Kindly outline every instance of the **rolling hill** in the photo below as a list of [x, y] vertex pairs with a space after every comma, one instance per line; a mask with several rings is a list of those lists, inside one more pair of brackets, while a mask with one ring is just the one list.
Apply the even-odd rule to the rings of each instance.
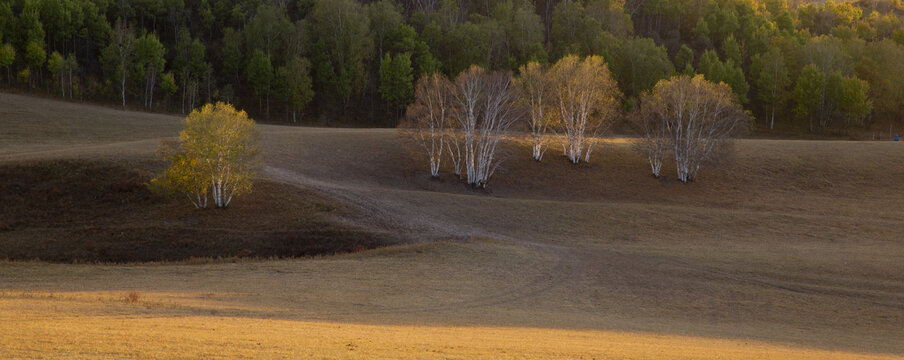
[[[542, 164], [530, 160], [528, 149], [515, 139], [506, 144], [510, 155], [486, 191], [469, 189], [448, 173], [432, 180], [393, 130], [308, 128], [261, 126], [265, 161], [261, 176], [276, 186], [290, 186], [346, 210], [323, 215], [325, 220], [395, 237], [398, 244], [340, 255], [282, 259], [240, 258], [121, 264], [84, 264], [0, 261], [0, 347], [8, 357], [249, 358], [485, 358], [854, 359], [904, 357], [904, 215], [904, 145], [892, 142], [739, 140], [729, 158], [704, 170], [694, 184], [651, 178], [631, 139], [611, 139], [600, 145], [589, 165], [571, 166], [552, 149]], [[111, 163], [151, 172], [156, 143], [179, 132], [179, 117], [128, 112], [0, 93], [0, 165], [10, 166], [62, 159]]]

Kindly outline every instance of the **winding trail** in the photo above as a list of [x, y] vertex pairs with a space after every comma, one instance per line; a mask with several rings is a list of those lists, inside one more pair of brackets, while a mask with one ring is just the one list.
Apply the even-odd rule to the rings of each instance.
[[426, 238], [441, 239], [491, 238], [495, 240], [504, 241], [534, 250], [539, 250], [556, 255], [555, 264], [550, 271], [511, 288], [498, 289], [485, 295], [462, 301], [440, 303], [427, 306], [409, 306], [371, 310], [365, 310], [353, 313], [317, 313], [321, 315], [344, 315], [433, 312], [485, 307], [522, 300], [545, 293], [575, 278], [578, 270], [582, 265], [577, 261], [576, 250], [566, 246], [530, 241], [456, 222], [440, 214], [428, 214], [379, 192], [377, 188], [341, 184], [336, 182], [317, 180], [293, 171], [272, 166], [265, 166], [265, 172], [270, 178], [310, 189], [314, 189], [326, 195], [340, 200], [353, 207], [358, 215], [354, 218], [345, 220], [357, 225], [365, 225], [376, 231], [390, 231], [415, 241], [422, 241]]

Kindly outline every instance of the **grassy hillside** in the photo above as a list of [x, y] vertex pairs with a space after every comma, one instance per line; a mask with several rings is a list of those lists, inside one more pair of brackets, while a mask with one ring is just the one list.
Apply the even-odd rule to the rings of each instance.
[[[901, 261], [904, 218], [901, 143], [873, 142], [742, 140], [728, 161], [705, 169], [693, 185], [653, 179], [630, 141], [609, 141], [596, 150], [590, 166], [570, 166], [552, 150], [542, 164], [529, 160], [527, 147], [509, 142], [511, 156], [485, 192], [472, 190], [446, 173], [437, 181], [428, 177], [423, 162], [412, 159], [392, 130], [263, 127], [264, 175], [275, 184], [297, 188], [348, 208], [337, 221], [414, 242], [338, 256], [290, 260], [194, 261], [122, 265], [81, 265], [10, 261], [0, 263], [0, 346], [14, 357], [257, 358], [286, 356], [320, 358], [670, 358], [696, 359], [831, 358], [904, 358], [904, 278]], [[137, 164], [150, 158], [160, 138], [177, 134], [178, 118], [121, 112], [0, 94], [1, 124], [16, 136], [3, 135], [0, 160], [11, 166], [28, 161], [68, 159]], [[27, 128], [57, 129], [79, 135], [54, 141], [55, 136]], [[144, 136], [119, 127], [134, 121], [149, 129]]]

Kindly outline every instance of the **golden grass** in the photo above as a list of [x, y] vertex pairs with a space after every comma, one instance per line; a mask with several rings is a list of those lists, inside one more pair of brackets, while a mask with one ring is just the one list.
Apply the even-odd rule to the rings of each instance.
[[327, 359], [644, 359], [902, 359], [891, 355], [833, 352], [758, 341], [731, 340], [622, 331], [570, 330], [515, 327], [395, 326], [312, 321], [298, 321], [209, 315], [169, 316], [140, 314], [146, 308], [154, 308], [153, 303], [118, 304], [107, 294], [82, 293], [61, 295], [20, 293], [15, 296], [0, 296], [0, 357], [32, 359], [51, 358], [84, 359], [102, 358], [161, 359], [214, 359], [237, 358], [260, 359], [299, 358]]

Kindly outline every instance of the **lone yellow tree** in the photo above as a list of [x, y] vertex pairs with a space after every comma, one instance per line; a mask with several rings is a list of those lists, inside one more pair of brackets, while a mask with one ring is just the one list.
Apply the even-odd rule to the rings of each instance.
[[179, 135], [179, 148], [166, 156], [169, 161], [169, 166], [161, 176], [153, 180], [155, 184], [169, 191], [185, 194], [197, 208], [206, 208], [209, 196], [217, 207], [224, 208], [228, 206], [235, 195], [250, 191], [259, 156], [259, 151], [257, 143], [258, 133], [253, 120], [249, 119], [244, 111], [236, 111], [232, 105], [221, 103], [204, 105], [200, 110], [195, 110], [186, 118], [184, 128]]

